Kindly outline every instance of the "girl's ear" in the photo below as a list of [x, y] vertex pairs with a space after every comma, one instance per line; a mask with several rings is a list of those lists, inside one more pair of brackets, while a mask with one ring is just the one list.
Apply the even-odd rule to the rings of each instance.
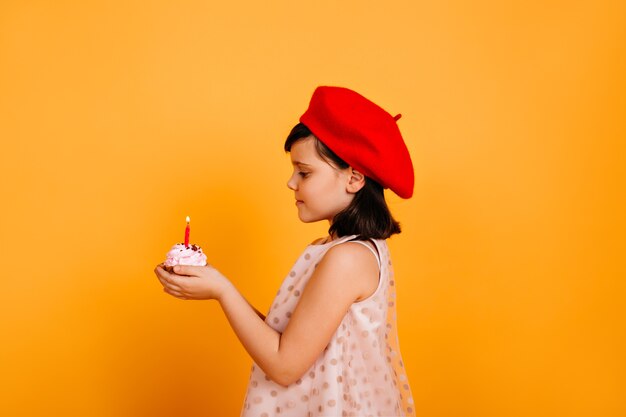
[[349, 180], [346, 189], [349, 193], [355, 193], [359, 191], [365, 184], [365, 176], [361, 173], [353, 168], [350, 167]]

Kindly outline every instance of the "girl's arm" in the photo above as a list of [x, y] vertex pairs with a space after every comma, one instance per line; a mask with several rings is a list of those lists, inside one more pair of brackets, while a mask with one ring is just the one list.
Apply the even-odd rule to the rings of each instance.
[[258, 317], [262, 319], [261, 320], [265, 321], [266, 317], [264, 314], [259, 311], [253, 306], [249, 303], [249, 304], [255, 311]]
[[234, 331], [244, 347], [258, 366], [273, 380], [284, 387], [298, 380], [321, 354], [340, 324], [351, 304], [372, 294], [378, 285], [378, 265], [372, 253], [362, 245], [346, 243], [331, 248], [320, 262], [303, 291], [287, 326], [282, 334], [272, 328], [261, 319], [252, 307], [230, 282], [212, 267], [177, 267], [178, 274], [169, 274], [158, 266], [156, 271], [167, 292], [181, 299], [217, 299]]
[[246, 301], [248, 304], [254, 311], [261, 320], [265, 321], [266, 317], [266, 316], [254, 307], [250, 302], [246, 300]]

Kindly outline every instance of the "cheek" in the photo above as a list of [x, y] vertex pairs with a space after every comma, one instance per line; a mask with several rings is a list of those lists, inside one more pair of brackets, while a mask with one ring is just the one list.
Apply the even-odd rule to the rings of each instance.
[[345, 191], [341, 178], [337, 177], [333, 171], [328, 173], [317, 173], [312, 177], [304, 180], [300, 182], [299, 190], [302, 197], [310, 199], [309, 203], [313, 203], [318, 202], [325, 205], [335, 202], [342, 197], [342, 190]]
[[335, 192], [335, 187], [332, 181], [326, 178], [320, 179], [311, 183], [309, 187], [309, 192], [316, 195], [320, 198], [324, 198], [328, 196], [332, 196]]
[[324, 205], [333, 206], [342, 201], [344, 196], [343, 190], [340, 183], [334, 179], [330, 179], [322, 184], [320, 184], [317, 190], [320, 200], [324, 201]]

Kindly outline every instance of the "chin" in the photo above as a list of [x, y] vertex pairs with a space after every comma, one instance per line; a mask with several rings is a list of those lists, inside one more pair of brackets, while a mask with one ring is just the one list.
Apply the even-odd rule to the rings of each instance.
[[300, 221], [304, 223], [313, 223], [319, 221], [319, 219], [316, 219], [307, 217], [299, 216]]
[[298, 213], [298, 216], [301, 222], [306, 223], [314, 223], [323, 220], [325, 220], [325, 218], [321, 218], [317, 216], [313, 216], [301, 213]]
[[321, 221], [331, 221], [339, 211], [327, 210], [311, 210], [306, 207], [300, 206], [302, 207], [298, 207], [298, 218], [304, 223], [313, 223]]

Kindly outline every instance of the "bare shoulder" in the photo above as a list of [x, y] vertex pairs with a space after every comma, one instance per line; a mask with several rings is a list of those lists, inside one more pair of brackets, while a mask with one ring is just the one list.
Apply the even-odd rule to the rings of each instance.
[[378, 286], [379, 268], [376, 258], [370, 249], [359, 243], [350, 242], [347, 242], [334, 246], [327, 251], [319, 265], [322, 269], [335, 271], [332, 275], [336, 284], [352, 288], [357, 289], [357, 297], [356, 301], [366, 298], [374, 292]]
[[[326, 259], [330, 262], [337, 263], [353, 267], [364, 264], [376, 266], [377, 270], [377, 263], [372, 251], [360, 243], [352, 242], [347, 242], [333, 246], [327, 251], [324, 257]], [[376, 250], [371, 243], [367, 242], [368, 245]]]

